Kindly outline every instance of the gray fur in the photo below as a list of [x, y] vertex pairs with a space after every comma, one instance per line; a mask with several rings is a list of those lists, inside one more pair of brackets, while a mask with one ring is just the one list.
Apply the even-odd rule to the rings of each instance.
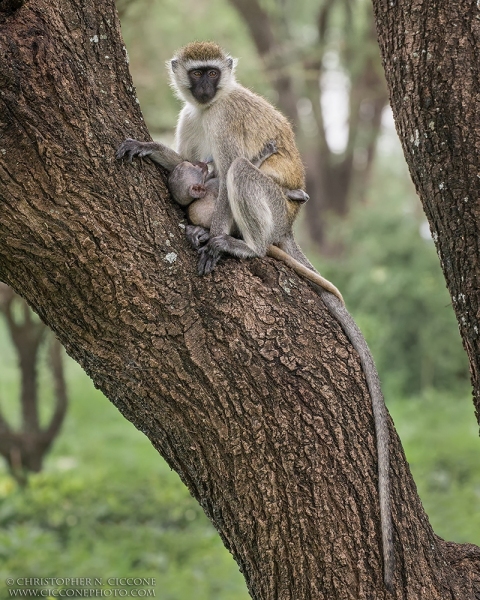
[[131, 138], [127, 138], [118, 148], [116, 154], [116, 159], [125, 159], [130, 163], [134, 157], [147, 157], [156, 163], [160, 165], [169, 171], [171, 171], [184, 160], [179, 154], [164, 144], [153, 142], [140, 142]]

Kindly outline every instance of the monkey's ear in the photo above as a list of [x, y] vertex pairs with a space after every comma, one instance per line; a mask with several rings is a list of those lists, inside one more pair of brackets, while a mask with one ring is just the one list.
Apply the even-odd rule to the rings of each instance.
[[171, 62], [171, 67], [173, 72], [175, 72], [178, 65], [178, 60], [176, 59], [172, 59]]
[[228, 68], [233, 72], [235, 69], [238, 63], [238, 59], [237, 58], [233, 58], [230, 56], [228, 56], [226, 61], [227, 65]]

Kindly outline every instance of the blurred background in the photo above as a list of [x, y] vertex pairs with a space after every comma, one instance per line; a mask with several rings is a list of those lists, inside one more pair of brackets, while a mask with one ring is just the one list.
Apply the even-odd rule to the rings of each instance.
[[[480, 448], [469, 383], [468, 365], [427, 222], [409, 178], [389, 108], [369, 0], [183, 0], [117, 0], [124, 38], [130, 57], [130, 66], [143, 114], [153, 137], [171, 144], [179, 105], [168, 86], [164, 63], [180, 45], [196, 39], [213, 39], [239, 59], [238, 80], [278, 106], [292, 121], [307, 170], [310, 199], [297, 226], [297, 239], [317, 268], [342, 291], [348, 307], [366, 337], [378, 366], [388, 406], [402, 441], [424, 505], [436, 532], [449, 541], [480, 543]], [[155, 577], [156, 595], [164, 600], [247, 600], [248, 594], [238, 568], [195, 501], [142, 434], [129, 424], [92, 384], [79, 367], [66, 357], [52, 336], [18, 297], [2, 284], [0, 300], [0, 599], [6, 577]], [[136, 137], [136, 131], [125, 131], [125, 136]]]

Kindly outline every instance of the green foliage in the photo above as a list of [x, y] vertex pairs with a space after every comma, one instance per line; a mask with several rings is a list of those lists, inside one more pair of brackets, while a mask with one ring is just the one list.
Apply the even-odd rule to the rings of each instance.
[[433, 242], [429, 236], [427, 223], [404, 171], [402, 179], [395, 174], [399, 161], [384, 161], [378, 168], [368, 204], [354, 207], [348, 219], [332, 228], [332, 239], [343, 246], [340, 259], [324, 261], [318, 269], [341, 290], [347, 305], [365, 336], [373, 353], [383, 384], [389, 395], [418, 394], [431, 388], [464, 392], [469, 380], [467, 359], [462, 346], [457, 324]]

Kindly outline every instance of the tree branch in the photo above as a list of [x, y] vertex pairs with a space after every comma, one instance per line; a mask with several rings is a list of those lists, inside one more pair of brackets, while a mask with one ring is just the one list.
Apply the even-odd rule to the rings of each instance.
[[480, 155], [472, 150], [480, 145], [480, 129], [478, 125], [478, 99], [480, 95], [480, 72], [478, 58], [478, 43], [480, 35], [477, 6], [440, 2], [435, 11], [416, 0], [390, 5], [373, 0], [378, 36], [397, 130], [411, 175], [426, 214], [452, 300], [464, 346], [469, 357], [477, 418], [480, 423], [480, 337], [478, 319], [480, 312], [480, 270], [478, 256], [478, 233], [480, 220], [478, 204], [478, 174], [480, 170]]

